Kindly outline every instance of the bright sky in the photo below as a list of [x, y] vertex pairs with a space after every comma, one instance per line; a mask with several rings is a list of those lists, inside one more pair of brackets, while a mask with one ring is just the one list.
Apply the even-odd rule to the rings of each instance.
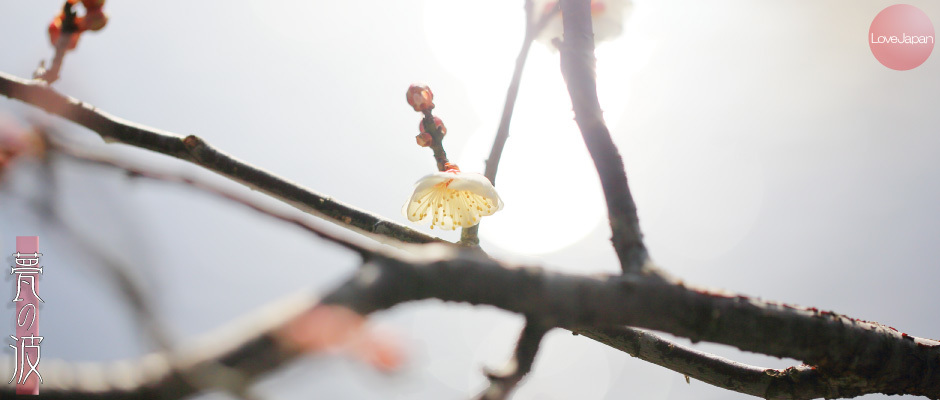
[[[619, 39], [598, 46], [598, 78], [605, 115], [624, 159], [652, 257], [667, 270], [691, 282], [880, 321], [915, 335], [937, 338], [940, 322], [933, 317], [940, 255], [940, 112], [940, 65], [936, 54], [917, 70], [889, 71], [874, 59], [865, 40], [870, 23], [888, 1], [772, 2], [643, 0], [634, 8]], [[426, 82], [435, 90], [436, 113], [447, 125], [446, 149], [465, 171], [483, 171], [522, 34], [522, 2], [501, 0], [192, 2], [178, 0], [155, 3], [107, 2], [111, 20], [103, 31], [84, 35], [76, 52], [68, 55], [58, 89], [120, 117], [181, 134], [196, 133], [227, 152], [332, 197], [409, 225], [399, 211], [415, 180], [435, 169], [430, 152], [413, 144], [419, 118], [403, 100], [409, 83]], [[355, 270], [355, 257], [296, 230], [187, 188], [127, 180], [115, 173], [64, 166], [59, 169], [60, 203], [75, 226], [138, 269], [152, 286], [164, 317], [183, 342], [281, 296], [303, 289], [324, 293]], [[538, 44], [532, 50], [497, 183], [507, 207], [481, 225], [485, 248], [495, 255], [575, 273], [616, 272], [597, 176], [574, 126], [555, 53]], [[263, 388], [290, 399], [313, 391], [325, 398], [465, 398], [484, 387], [481, 367], [499, 368], [508, 358], [523, 320], [493, 309], [427, 302], [399, 307], [373, 318], [406, 339], [412, 360], [399, 375], [381, 376], [353, 362], [334, 359], [308, 361], [264, 384]], [[48, 263], [42, 286], [44, 357], [72, 360], [112, 360], [137, 356], [147, 347], [91, 255], [48, 226], [29, 208], [38, 188], [28, 168], [7, 183], [18, 195], [0, 194], [0, 250], [10, 254], [16, 235], [38, 234]], [[517, 399], [575, 398], [714, 399], [742, 398], [611, 350], [559, 330], [550, 335]], [[59, 5], [56, 1], [4, 2], [0, 20], [0, 70], [25, 77], [50, 51], [44, 29]], [[102, 144], [91, 132], [2, 98], [0, 112], [51, 124], [75, 139], [157, 167], [224, 181], [187, 164], [121, 146]], [[698, 347], [766, 367], [786, 367], [796, 362], [762, 357], [719, 346]], [[936, 23], [940, 23], [940, 2], [911, 0]], [[0, 307], [0, 321], [12, 321], [12, 307]]]

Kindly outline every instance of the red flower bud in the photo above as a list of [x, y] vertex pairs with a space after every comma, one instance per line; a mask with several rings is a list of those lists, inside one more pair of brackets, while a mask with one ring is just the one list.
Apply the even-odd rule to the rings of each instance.
[[432, 109], [434, 107], [433, 100], [433, 94], [428, 86], [424, 85], [412, 84], [409, 88], [406, 94], [406, 98], [408, 102], [417, 112], [421, 112]]
[[[62, 33], [62, 26], [64, 15], [59, 13], [48, 26], [48, 30], [50, 41], [53, 46], [57, 46], [58, 41]], [[79, 32], [73, 32], [68, 35], [70, 35], [69, 42], [67, 47], [68, 51], [76, 48], [79, 38]]]
[[91, 11], [100, 10], [103, 6], [106, 0], [81, 0], [81, 1], [85, 8], [90, 14]]
[[[433, 117], [434, 123], [437, 128], [440, 129], [442, 136], [446, 136], [447, 130], [441, 119], [437, 117]], [[419, 122], [419, 131], [422, 133], [427, 133], [425, 129], [424, 120]]]
[[108, 21], [108, 16], [100, 9], [94, 9], [88, 11], [84, 17], [76, 17], [76, 24], [80, 32], [82, 31], [89, 30], [96, 31], [102, 29]]

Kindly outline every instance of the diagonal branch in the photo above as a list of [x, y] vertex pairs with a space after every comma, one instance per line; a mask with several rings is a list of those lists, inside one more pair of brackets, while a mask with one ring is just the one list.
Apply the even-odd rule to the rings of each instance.
[[623, 161], [604, 122], [596, 91], [594, 44], [590, 10], [590, 0], [562, 0], [561, 5], [564, 30], [563, 42], [556, 42], [560, 49], [561, 70], [566, 82], [571, 99], [577, 124], [597, 170], [605, 196], [612, 233], [612, 242], [624, 272], [633, 273], [648, 271], [649, 256], [642, 239], [636, 207], [628, 186]]
[[495, 185], [498, 168], [502, 152], [509, 135], [509, 129], [521, 82], [522, 75], [531, 46], [538, 35], [558, 12], [557, 6], [550, 11], [543, 14], [535, 21], [534, 17], [533, 2], [529, 0], [526, 4], [526, 31], [522, 46], [517, 57], [514, 71], [507, 93], [504, 107], [491, 151], [486, 163], [484, 175]]
[[[534, 5], [532, 0], [527, 0], [525, 4], [526, 18], [526, 31], [522, 46], [517, 57], [515, 66], [505, 100], [504, 107], [491, 151], [486, 161], [484, 175], [494, 186], [496, 182], [496, 177], [502, 153], [509, 135], [509, 128], [514, 111], [514, 107], [518, 94], [525, 65], [531, 46], [538, 35], [557, 14], [559, 10], [557, 5], [550, 11], [544, 13], [535, 21]], [[461, 231], [461, 242], [474, 243], [479, 243], [478, 233], [479, 229], [479, 224]]]
[[[847, 377], [834, 378], [823, 375], [814, 367], [805, 365], [787, 368], [783, 370], [761, 368], [740, 363], [668, 341], [654, 334], [637, 329], [625, 327], [611, 327], [577, 330], [573, 331], [608, 345], [633, 356], [694, 378], [711, 385], [767, 399], [799, 399], [852, 397], [863, 394], [860, 390], [864, 385], [851, 386], [845, 384]], [[856, 376], [856, 382], [862, 381]]]
[[320, 194], [233, 157], [213, 147], [195, 135], [182, 136], [133, 123], [110, 115], [84, 102], [61, 94], [40, 81], [29, 81], [0, 72], [0, 94], [31, 104], [83, 126], [97, 133], [106, 141], [122, 143], [175, 157], [201, 166], [254, 189], [265, 193], [303, 211], [341, 225], [395, 239], [392, 243], [399, 241], [411, 243], [441, 242], [441, 240], [388, 220]]

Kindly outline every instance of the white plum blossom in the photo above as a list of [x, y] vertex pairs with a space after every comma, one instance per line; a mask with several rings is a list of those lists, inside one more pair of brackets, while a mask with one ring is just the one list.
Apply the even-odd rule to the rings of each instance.
[[[630, 0], [591, 0], [592, 25], [596, 43], [611, 39], [620, 35], [623, 29], [624, 22], [632, 10], [632, 4]], [[553, 49], [552, 39], [562, 37], [563, 32], [562, 19], [560, 13], [555, 15], [552, 19], [539, 34], [536, 39]], [[533, 0], [535, 15], [541, 15], [552, 10], [557, 4], [557, 0]]]
[[481, 174], [473, 173], [464, 173], [449, 163], [446, 172], [437, 172], [426, 176], [417, 181], [412, 196], [402, 209], [402, 213], [411, 221], [421, 223], [430, 221], [432, 230], [435, 226], [445, 229], [454, 230], [458, 227], [470, 227], [479, 223], [481, 217], [491, 215], [503, 208], [503, 203], [491, 182]]

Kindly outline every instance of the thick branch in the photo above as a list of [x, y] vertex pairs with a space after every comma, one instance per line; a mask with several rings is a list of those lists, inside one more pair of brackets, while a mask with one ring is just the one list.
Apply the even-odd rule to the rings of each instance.
[[635, 204], [628, 186], [623, 162], [604, 122], [596, 90], [594, 44], [590, 10], [590, 0], [562, 0], [561, 5], [564, 30], [564, 42], [559, 44], [562, 73], [565, 79], [571, 99], [577, 124], [597, 170], [605, 196], [612, 233], [612, 241], [624, 272], [642, 272], [647, 265], [649, 257], [642, 238]]
[[386, 257], [376, 258], [359, 272], [360, 276], [338, 290], [324, 301], [348, 306], [362, 313], [368, 313], [404, 302], [429, 298], [488, 305], [531, 316], [551, 316], [559, 326], [588, 328], [629, 325], [668, 332], [697, 341], [707, 341], [735, 346], [743, 350], [797, 359], [817, 367], [820, 374], [847, 390], [838, 394], [852, 396], [864, 393], [913, 394], [940, 399], [940, 342], [912, 337], [879, 324], [850, 318], [834, 313], [769, 302], [742, 296], [690, 288], [653, 279], [630, 276], [584, 277], [548, 272], [538, 268], [509, 268], [476, 252], [442, 249], [436, 258], [410, 262]]
[[219, 151], [197, 136], [191, 135], [185, 137], [136, 124], [110, 115], [84, 102], [61, 94], [40, 81], [29, 81], [0, 72], [0, 94], [31, 104], [83, 126], [97, 133], [106, 141], [123, 143], [164, 154], [197, 164], [256, 190], [263, 192], [303, 211], [345, 226], [411, 243], [441, 242], [441, 240], [388, 220], [320, 194]]

